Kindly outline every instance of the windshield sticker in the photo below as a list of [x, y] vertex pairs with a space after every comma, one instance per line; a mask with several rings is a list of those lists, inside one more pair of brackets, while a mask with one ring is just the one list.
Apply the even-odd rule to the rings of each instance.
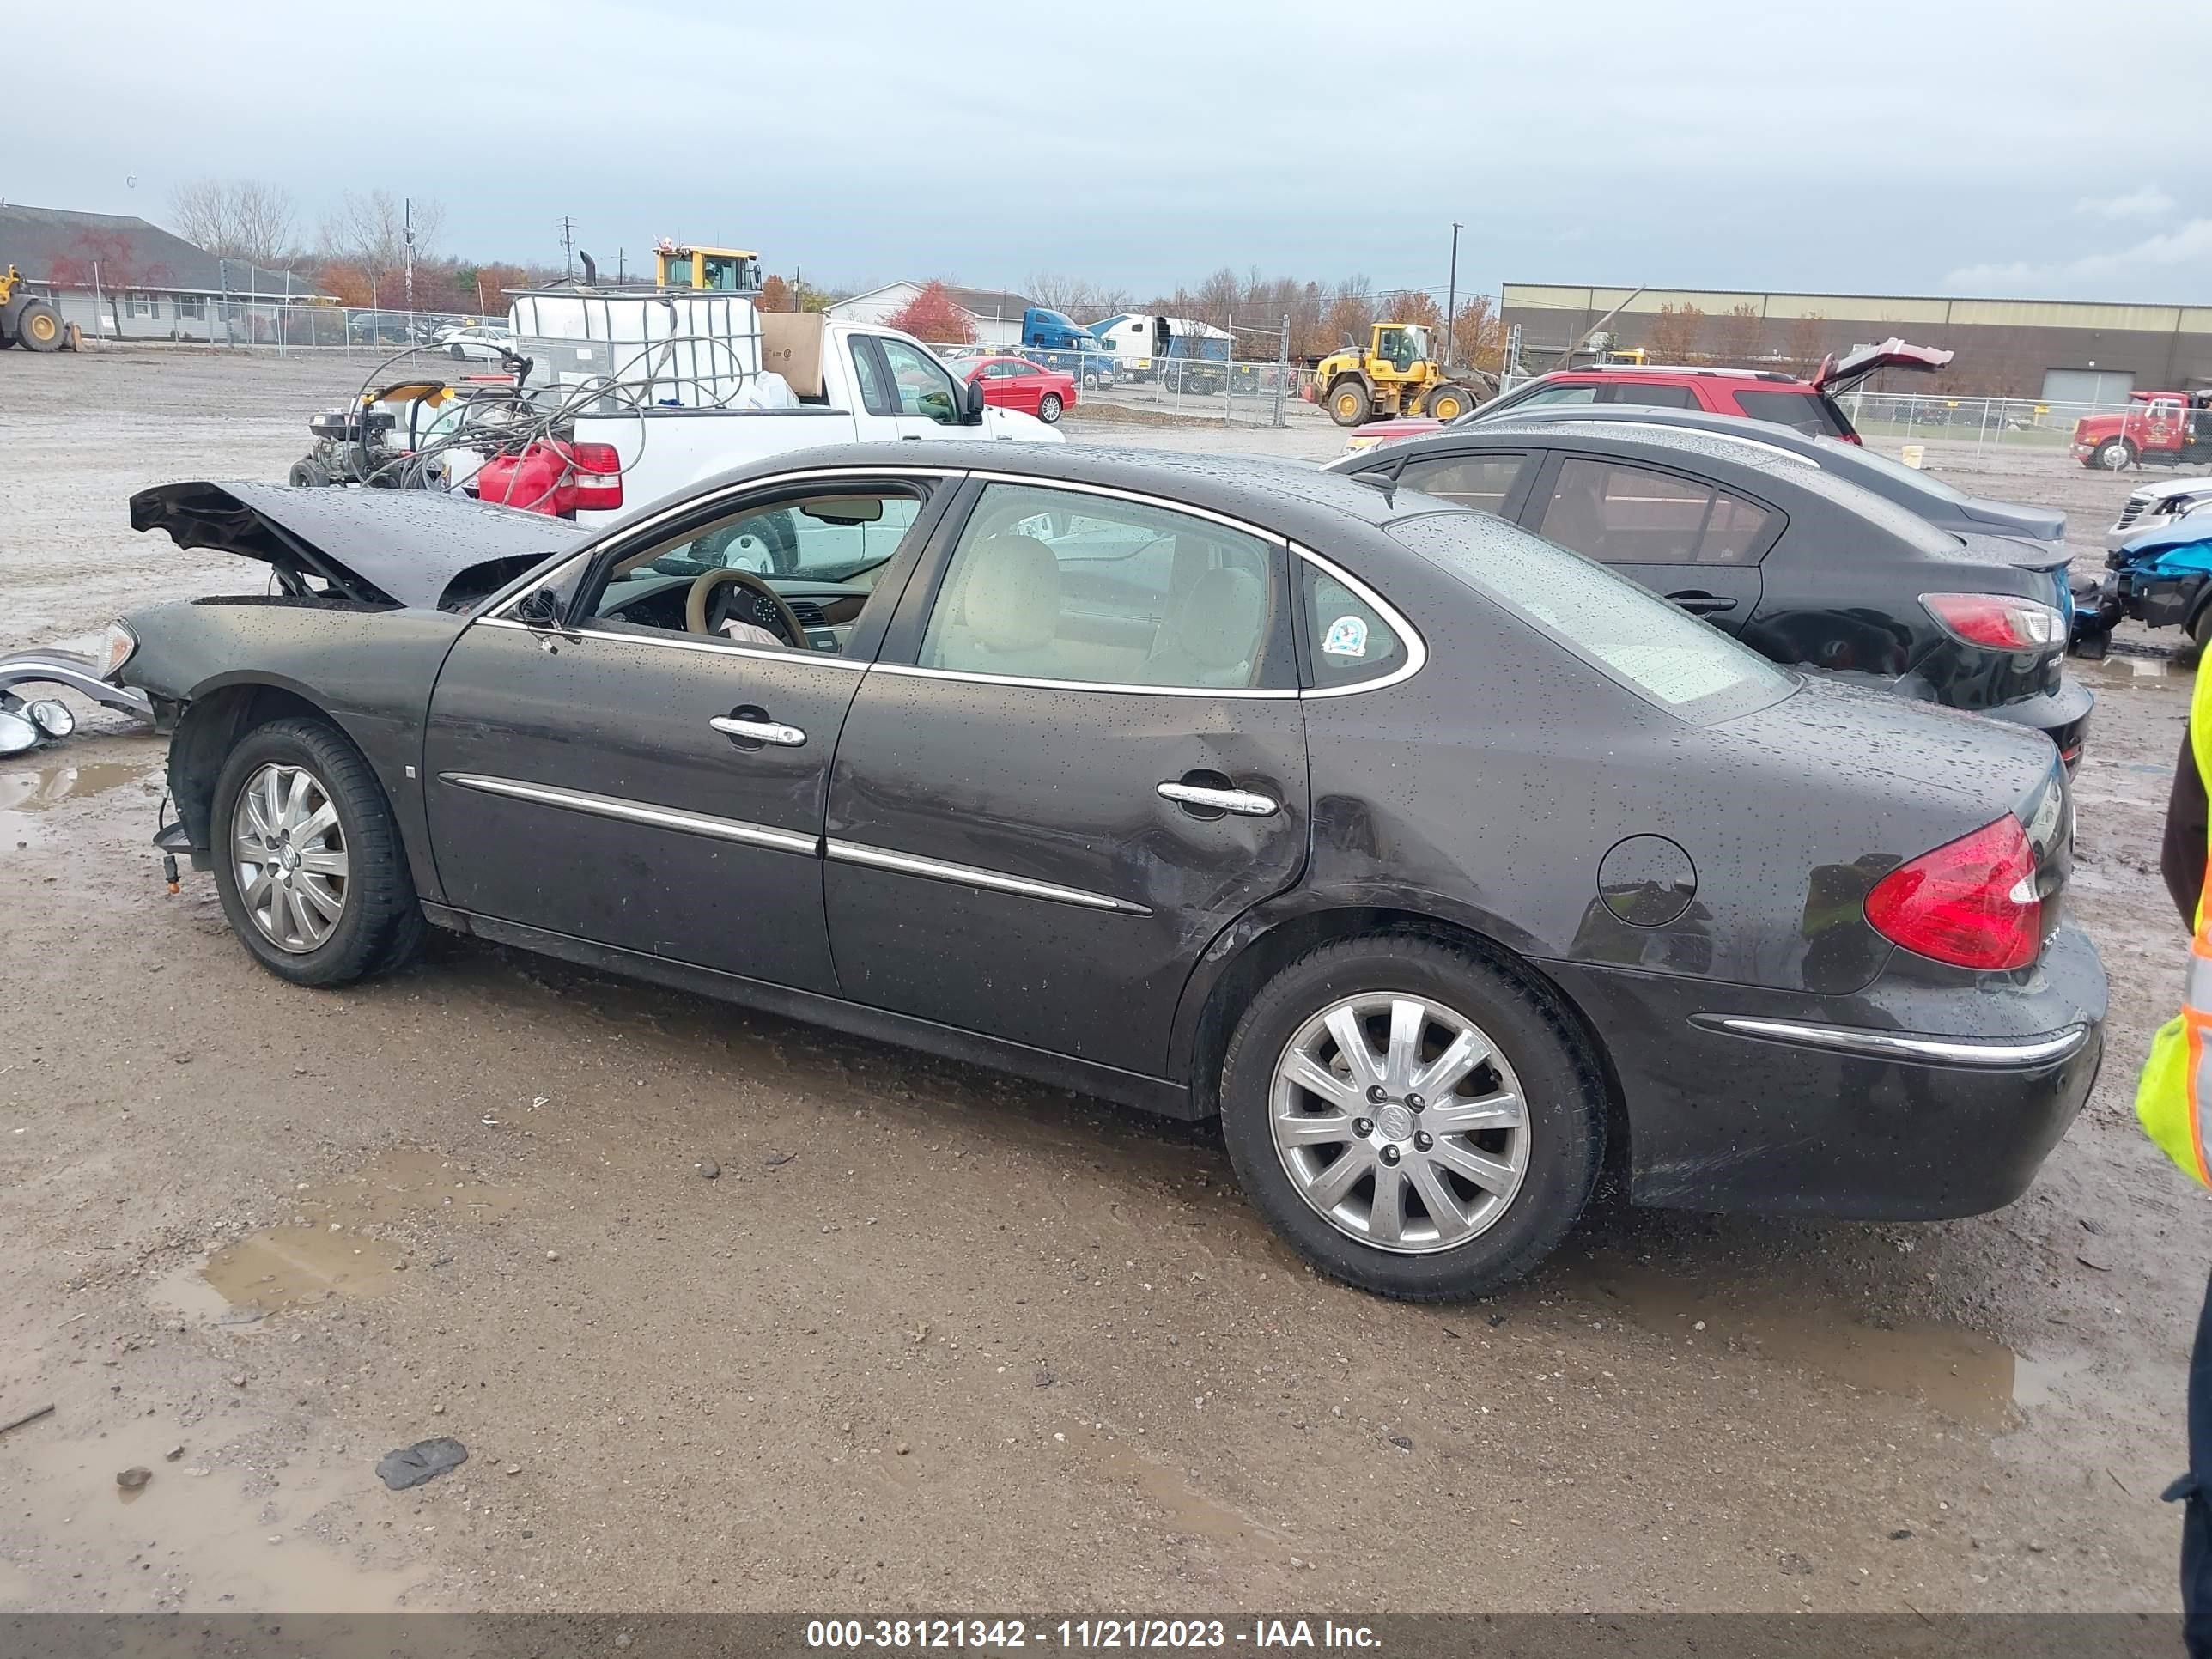
[[1343, 616], [1332, 622], [1327, 632], [1322, 647], [1325, 654], [1358, 659], [1365, 657], [1367, 648], [1367, 626], [1364, 620], [1355, 616]]

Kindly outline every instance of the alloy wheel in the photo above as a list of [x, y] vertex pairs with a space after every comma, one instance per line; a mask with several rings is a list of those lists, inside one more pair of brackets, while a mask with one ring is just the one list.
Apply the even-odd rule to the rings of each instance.
[[343, 914], [349, 884], [349, 857], [335, 803], [323, 781], [304, 768], [271, 763], [253, 772], [240, 792], [232, 817], [233, 857], [240, 899], [258, 931], [283, 950], [297, 955], [313, 951], [327, 941]]
[[1432, 999], [1406, 993], [1374, 992], [1343, 998], [1315, 1013], [1293, 1035], [1276, 1064], [1270, 1090], [1270, 1127], [1280, 1160], [1303, 1200], [1339, 1231], [1364, 1243], [1401, 1254], [1425, 1254], [1462, 1246], [1494, 1224], [1510, 1206], [1527, 1172], [1531, 1137], [1526, 1105], [1513, 1070], [1486, 1033], [1463, 1015]]

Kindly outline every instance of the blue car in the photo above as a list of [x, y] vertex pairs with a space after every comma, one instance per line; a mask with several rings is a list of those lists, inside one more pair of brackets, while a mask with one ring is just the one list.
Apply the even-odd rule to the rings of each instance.
[[[2101, 645], [2111, 627], [2129, 617], [2152, 627], [2182, 627], [2199, 647], [2212, 641], [2212, 511], [2191, 514], [2127, 539], [2106, 556], [2107, 571], [2099, 588], [2094, 621], [2086, 611], [2075, 634], [2084, 645]], [[2102, 650], [2084, 648], [2081, 654], [2099, 655]]]

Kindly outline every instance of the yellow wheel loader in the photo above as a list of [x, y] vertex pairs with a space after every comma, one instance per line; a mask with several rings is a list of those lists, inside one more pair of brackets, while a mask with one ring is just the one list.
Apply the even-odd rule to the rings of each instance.
[[1431, 330], [1423, 325], [1388, 322], [1374, 325], [1367, 350], [1351, 346], [1322, 360], [1315, 375], [1317, 399], [1339, 426], [1352, 427], [1371, 420], [1422, 415], [1448, 422], [1475, 406], [1476, 398], [1467, 388], [1449, 380], [1435, 357]]
[[13, 264], [0, 276], [0, 349], [20, 344], [33, 351], [47, 352], [74, 346], [75, 329], [64, 322], [50, 301], [32, 293]]

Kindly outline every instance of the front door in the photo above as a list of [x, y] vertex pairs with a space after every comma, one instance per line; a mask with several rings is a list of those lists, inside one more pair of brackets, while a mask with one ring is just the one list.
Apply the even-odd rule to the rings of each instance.
[[951, 373], [942, 361], [909, 341], [890, 336], [869, 337], [889, 370], [898, 410], [897, 426], [901, 438], [927, 440], [956, 439], [977, 435], [975, 430], [962, 424], [963, 401]]
[[910, 583], [884, 659], [867, 673], [848, 717], [830, 785], [824, 884], [832, 950], [843, 994], [857, 1001], [1141, 1073], [1161, 1074], [1172, 1014], [1200, 951], [1240, 913], [1295, 881], [1304, 866], [1310, 818], [1302, 705], [1297, 696], [1282, 544], [1222, 523], [1107, 492], [995, 483], [973, 487], [973, 505], [949, 554]]
[[448, 657], [434, 691], [424, 753], [430, 830], [447, 903], [483, 915], [807, 990], [834, 993], [821, 903], [820, 839], [828, 773], [842, 722], [929, 519], [938, 481], [814, 477], [726, 496], [579, 560], [550, 583], [551, 605], [524, 594], [467, 628]]
[[1761, 590], [1759, 562], [1784, 527], [1782, 514], [1692, 477], [1638, 465], [1569, 453], [1554, 457], [1530, 492], [1522, 521], [1547, 539], [1600, 562], [1733, 635], [1741, 631], [1757, 608]]

